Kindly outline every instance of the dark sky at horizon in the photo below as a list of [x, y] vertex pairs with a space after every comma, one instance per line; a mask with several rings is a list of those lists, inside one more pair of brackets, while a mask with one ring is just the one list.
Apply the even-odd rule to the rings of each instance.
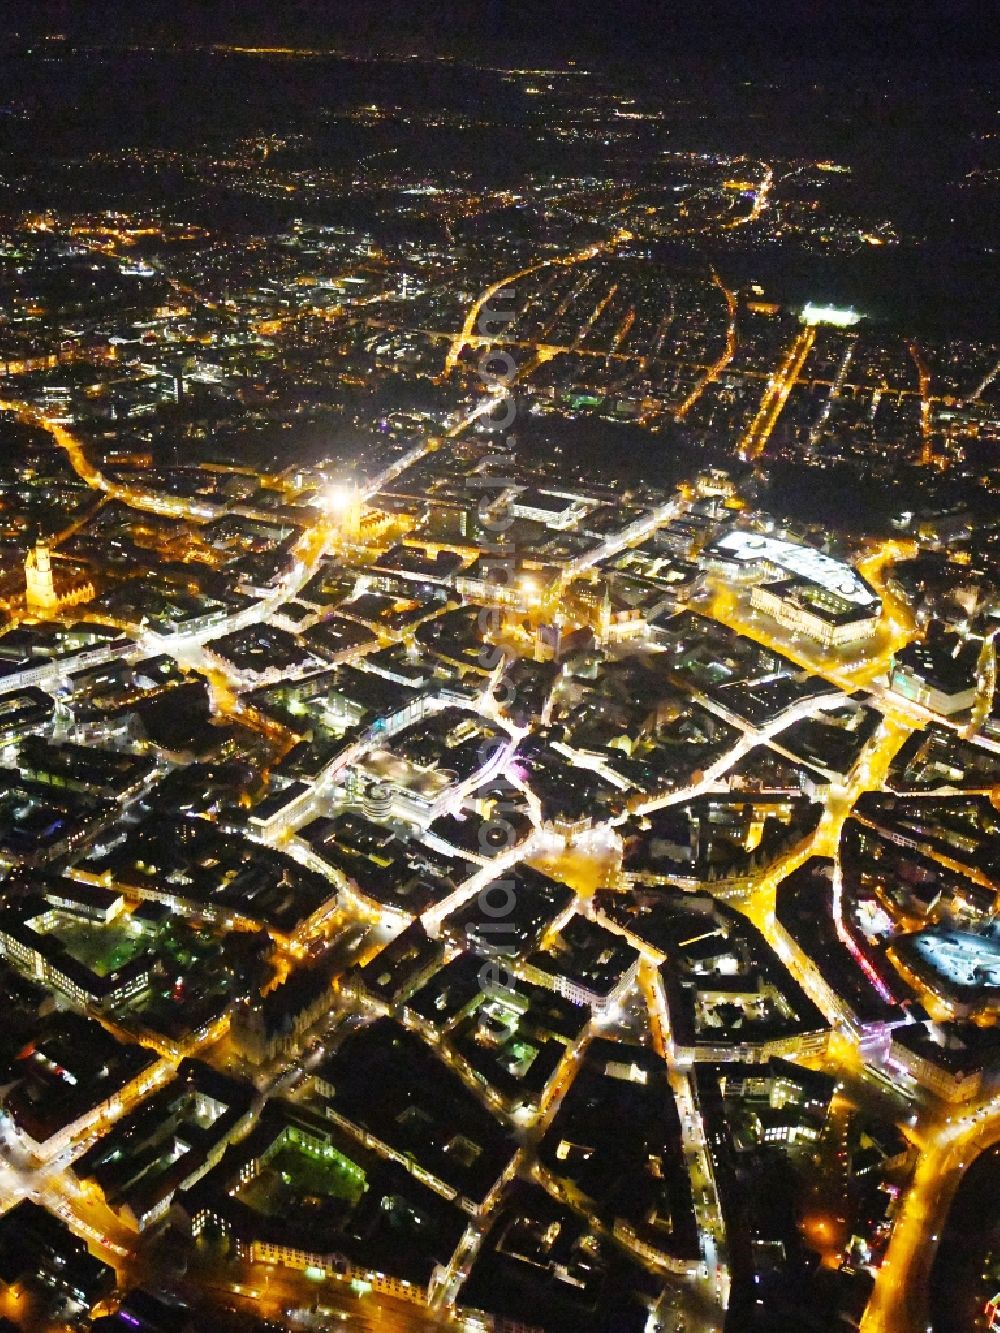
[[501, 64], [571, 59], [665, 67], [672, 61], [704, 60], [764, 74], [790, 63], [830, 70], [907, 72], [918, 79], [995, 73], [1000, 27], [1000, 7], [992, 0], [606, 0], [575, 0], [571, 3], [527, 3], [505, 0], [226, 0], [9, 0], [4, 7], [6, 33], [60, 31], [85, 40], [140, 38], [183, 41], [252, 41], [455, 54]]

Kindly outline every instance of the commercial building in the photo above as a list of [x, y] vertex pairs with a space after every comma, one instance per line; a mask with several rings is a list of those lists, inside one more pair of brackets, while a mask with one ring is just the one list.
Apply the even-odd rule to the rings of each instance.
[[977, 696], [976, 673], [981, 646], [978, 641], [963, 639], [955, 633], [934, 640], [914, 641], [901, 648], [893, 657], [889, 678], [891, 688], [897, 693], [936, 713], [947, 715], [967, 710], [975, 704]]
[[220, 1233], [232, 1239], [238, 1257], [252, 1263], [276, 1264], [307, 1273], [311, 1277], [338, 1277], [416, 1304], [428, 1302], [467, 1225], [468, 1215], [419, 1182], [403, 1165], [384, 1161], [326, 1119], [284, 1102], [271, 1101], [251, 1135], [229, 1149], [221, 1162], [192, 1188], [177, 1196], [176, 1214], [187, 1221], [194, 1238]]
[[876, 632], [882, 607], [879, 597], [851, 567], [811, 547], [759, 533], [738, 530], [725, 533], [708, 548], [703, 559], [706, 570], [736, 582], [754, 584], [750, 605], [769, 615], [792, 633], [803, 633], [830, 649], [865, 641]]
[[981, 1092], [985, 1070], [995, 1061], [998, 1051], [995, 1029], [962, 1023], [938, 1024], [929, 1021], [895, 1027], [888, 1053], [889, 1062], [903, 1069], [919, 1084], [951, 1104], [969, 1101]]
[[37, 1036], [18, 1056], [11, 1071], [12, 1079], [2, 1095], [3, 1111], [39, 1157], [48, 1161], [75, 1136], [107, 1116], [119, 1115], [127, 1103], [149, 1091], [163, 1072], [159, 1058], [145, 1047], [120, 1043], [96, 1022], [74, 1013], [55, 1014], [40, 1027]]
[[880, 599], [855, 570], [845, 563], [808, 546], [756, 532], [737, 530], [724, 534], [705, 551], [705, 564], [711, 571], [729, 575], [743, 581], [749, 581], [796, 576], [856, 606], [871, 609], [876, 615], [880, 607]]
[[228, 1145], [251, 1126], [254, 1088], [219, 1074], [201, 1061], [184, 1060], [172, 1081], [121, 1120], [75, 1163], [75, 1173], [80, 1180], [97, 1188], [104, 1200], [126, 1225], [141, 1232], [165, 1218], [176, 1191], [190, 1188], [221, 1160]]
[[804, 634], [829, 649], [838, 648], [865, 641], [875, 634], [879, 621], [878, 605], [859, 605], [800, 576], [754, 587], [751, 596], [752, 607], [765, 613], [794, 634]]
[[100, 887], [66, 882], [60, 887], [58, 881], [44, 896], [36, 895], [20, 900], [18, 908], [0, 912], [0, 952], [38, 981], [56, 991], [78, 1006], [111, 1009], [139, 995], [148, 988], [157, 961], [143, 950], [109, 971], [99, 970], [76, 958], [58, 935], [60, 922], [88, 917], [106, 924], [121, 912], [124, 900], [119, 895]]
[[91, 1255], [85, 1243], [76, 1237], [65, 1223], [31, 1200], [23, 1199], [0, 1217], [0, 1283], [7, 1289], [27, 1283], [39, 1289], [57, 1293], [76, 1307], [88, 1307], [111, 1292], [115, 1284], [115, 1269]]

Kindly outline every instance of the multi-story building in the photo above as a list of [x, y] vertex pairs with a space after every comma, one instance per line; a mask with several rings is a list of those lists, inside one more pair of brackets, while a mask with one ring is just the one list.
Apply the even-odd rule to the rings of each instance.
[[798, 576], [773, 583], [755, 586], [750, 597], [752, 607], [765, 613], [791, 632], [804, 634], [828, 648], [836, 648], [862, 642], [872, 637], [878, 628], [879, 614], [876, 604], [858, 605], [802, 577]]
[[947, 715], [968, 710], [975, 704], [977, 696], [976, 670], [981, 646], [977, 640], [967, 640], [952, 634], [937, 639], [909, 643], [894, 655], [889, 676], [891, 688], [897, 693], [936, 713]]

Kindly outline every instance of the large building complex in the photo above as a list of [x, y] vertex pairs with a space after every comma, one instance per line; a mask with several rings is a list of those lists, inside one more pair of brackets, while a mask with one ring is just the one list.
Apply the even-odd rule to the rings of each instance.
[[764, 612], [793, 634], [801, 633], [830, 649], [870, 640], [878, 628], [881, 606], [880, 598], [850, 566], [810, 547], [750, 531], [739, 530], [726, 533], [706, 551], [705, 567], [724, 578], [752, 584], [751, 605]]

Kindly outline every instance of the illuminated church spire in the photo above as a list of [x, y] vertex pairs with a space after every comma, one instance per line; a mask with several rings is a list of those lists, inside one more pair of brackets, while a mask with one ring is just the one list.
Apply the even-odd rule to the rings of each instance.
[[47, 543], [40, 538], [28, 555], [25, 564], [27, 603], [30, 610], [52, 610], [58, 607], [59, 599], [55, 589], [51, 565], [51, 558]]

